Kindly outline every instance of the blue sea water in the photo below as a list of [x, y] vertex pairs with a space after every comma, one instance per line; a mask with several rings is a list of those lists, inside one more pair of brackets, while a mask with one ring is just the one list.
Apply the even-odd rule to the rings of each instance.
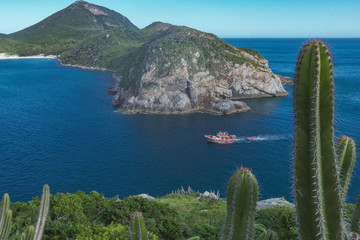
[[[129, 115], [117, 113], [110, 105], [112, 96], [107, 95], [107, 89], [112, 85], [110, 73], [84, 70], [60, 66], [56, 60], [41, 60], [4, 60], [0, 62], [0, 193], [9, 192], [12, 201], [29, 201], [32, 197], [40, 194], [42, 185], [48, 182], [52, 192], [98, 191], [108, 197], [118, 195], [122, 197], [143, 193], [159, 196], [169, 193], [182, 185], [186, 188], [189, 184], [195, 190], [220, 190], [222, 197], [225, 197], [227, 181], [237, 167], [245, 166], [252, 169], [260, 184], [260, 198], [282, 197], [292, 200], [292, 160], [293, 138], [292, 85], [286, 85], [286, 89], [291, 95], [287, 97], [245, 100], [254, 111], [226, 116], [215, 116], [201, 113], [186, 115], [169, 116], [153, 115]], [[333, 51], [336, 70], [335, 125], [337, 137], [345, 133], [360, 142], [360, 39], [327, 39]], [[231, 44], [255, 49], [267, 58], [274, 73], [292, 77], [297, 51], [305, 39], [224, 39]], [[241, 137], [257, 136], [257, 140], [249, 142], [241, 141], [237, 144], [225, 145], [208, 144], [202, 135], [215, 133], [219, 130], [226, 130]], [[357, 163], [349, 191], [349, 201], [353, 203], [360, 192], [360, 164]]]

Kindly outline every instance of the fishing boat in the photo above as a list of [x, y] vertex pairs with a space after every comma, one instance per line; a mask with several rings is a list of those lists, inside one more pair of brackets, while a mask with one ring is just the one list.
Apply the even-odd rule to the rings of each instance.
[[250, 140], [256, 140], [256, 137], [248, 137], [245, 139]]
[[236, 135], [230, 135], [226, 132], [223, 132], [221, 131], [215, 135], [204, 135], [205, 138], [207, 138], [208, 142], [215, 143], [225, 144], [232, 143], [235, 141], [236, 141]]

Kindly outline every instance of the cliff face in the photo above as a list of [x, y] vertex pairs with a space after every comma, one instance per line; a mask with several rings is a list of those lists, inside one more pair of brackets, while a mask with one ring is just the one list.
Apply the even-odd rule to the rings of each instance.
[[236, 48], [219, 39], [214, 35], [201, 32], [185, 27], [172, 26], [167, 29], [157, 38], [142, 46], [141, 50], [135, 54], [135, 58], [128, 58], [133, 64], [129, 63], [128, 71], [123, 71], [119, 73], [113, 90], [115, 94], [112, 105], [118, 107], [121, 112], [168, 113], [184, 113], [202, 111], [224, 114], [249, 110], [249, 108], [245, 103], [237, 100], [247, 98], [283, 96], [287, 95], [277, 75], [273, 74], [268, 66], [268, 62], [258, 53], [250, 49]]

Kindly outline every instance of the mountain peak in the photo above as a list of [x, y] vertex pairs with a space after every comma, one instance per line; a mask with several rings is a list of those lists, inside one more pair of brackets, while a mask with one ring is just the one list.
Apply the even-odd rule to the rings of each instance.
[[11, 34], [12, 37], [16, 39], [31, 42], [42, 42], [46, 43], [51, 42], [57, 42], [65, 40], [82, 40], [106, 31], [118, 28], [134, 31], [140, 30], [124, 16], [117, 12], [104, 7], [89, 3], [85, 1], [76, 1], [64, 9], [57, 12], [47, 18], [36, 24], [18, 32]]

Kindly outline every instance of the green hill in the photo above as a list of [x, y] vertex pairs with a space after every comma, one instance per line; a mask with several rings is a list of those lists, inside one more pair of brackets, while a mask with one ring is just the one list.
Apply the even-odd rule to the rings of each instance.
[[138, 31], [138, 28], [133, 24], [124, 16], [112, 10], [82, 1], [77, 1], [66, 8], [52, 15], [38, 23], [23, 30], [8, 35], [10, 38], [35, 45], [43, 49], [43, 53], [48, 54], [59, 54], [69, 49], [73, 48], [81, 41], [110, 30], [116, 29]]

